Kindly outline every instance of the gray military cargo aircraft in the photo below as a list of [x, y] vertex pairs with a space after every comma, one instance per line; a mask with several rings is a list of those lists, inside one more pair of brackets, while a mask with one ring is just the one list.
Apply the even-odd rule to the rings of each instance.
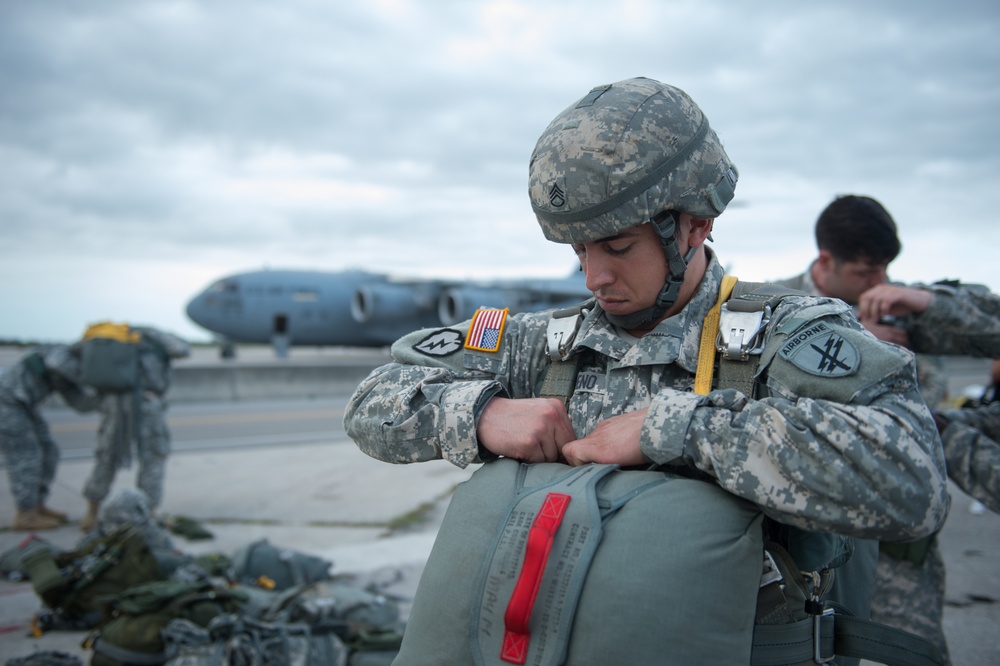
[[216, 280], [187, 304], [186, 313], [192, 321], [211, 332], [220, 343], [223, 356], [232, 356], [234, 343], [270, 343], [278, 356], [286, 356], [290, 346], [351, 346], [378, 347], [388, 345], [406, 333], [421, 328], [453, 325], [469, 319], [479, 306], [509, 308], [512, 313], [573, 305], [589, 297], [582, 272], [575, 271], [567, 278], [528, 278], [477, 282], [441, 279], [401, 279], [359, 270], [332, 272], [297, 270], [262, 270], [236, 274]]

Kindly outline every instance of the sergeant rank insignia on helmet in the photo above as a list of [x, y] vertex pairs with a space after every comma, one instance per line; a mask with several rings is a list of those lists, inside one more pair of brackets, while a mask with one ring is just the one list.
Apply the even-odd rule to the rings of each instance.
[[508, 308], [501, 309], [480, 308], [474, 315], [470, 324], [464, 347], [468, 349], [487, 352], [495, 352], [499, 350], [503, 331], [508, 313]]
[[839, 377], [851, 375], [857, 371], [860, 359], [858, 350], [851, 342], [832, 330], [823, 323], [816, 323], [791, 335], [785, 342], [779, 353], [797, 367], [810, 374], [825, 377]]

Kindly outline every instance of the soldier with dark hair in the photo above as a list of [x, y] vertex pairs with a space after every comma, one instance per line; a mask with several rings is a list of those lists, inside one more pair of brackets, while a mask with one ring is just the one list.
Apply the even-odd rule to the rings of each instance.
[[[880, 340], [905, 347], [917, 354], [918, 385], [923, 398], [932, 409], [938, 408], [947, 398], [947, 380], [942, 355], [992, 356], [1000, 352], [1000, 307], [991, 293], [955, 283], [901, 285], [888, 282], [887, 269], [901, 250], [896, 224], [886, 209], [872, 197], [845, 194], [834, 199], [820, 214], [815, 227], [818, 256], [805, 272], [795, 277], [774, 282], [812, 294], [842, 299], [853, 306], [860, 322]], [[920, 540], [906, 543], [855, 541], [855, 564], [868, 559], [878, 568], [872, 599], [872, 619], [929, 637], [947, 659], [947, 647], [942, 624], [945, 581], [944, 563], [933, 534]]]
[[79, 365], [64, 344], [37, 348], [0, 374], [0, 447], [3, 453], [16, 509], [13, 530], [43, 530], [55, 528], [67, 521], [66, 514], [48, 507], [46, 502], [58, 465], [60, 452], [39, 409], [40, 403], [55, 391], [72, 407], [81, 413], [97, 407], [98, 395], [78, 385]]

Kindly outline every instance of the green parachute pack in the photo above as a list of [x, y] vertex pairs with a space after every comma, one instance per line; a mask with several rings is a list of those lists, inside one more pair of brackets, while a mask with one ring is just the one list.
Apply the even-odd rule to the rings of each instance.
[[140, 383], [140, 367], [139, 363], [140, 345], [143, 340], [141, 333], [131, 328], [128, 324], [103, 321], [88, 326], [84, 333], [80, 346], [81, 368], [81, 382], [102, 391], [118, 393], [128, 392], [136, 389]]

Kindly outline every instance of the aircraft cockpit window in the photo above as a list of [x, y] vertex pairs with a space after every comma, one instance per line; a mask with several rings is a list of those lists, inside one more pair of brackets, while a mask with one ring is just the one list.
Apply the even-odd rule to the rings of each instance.
[[293, 301], [300, 302], [314, 302], [318, 300], [318, 293], [316, 290], [308, 289], [298, 289], [293, 292], [292, 297]]
[[211, 287], [211, 291], [219, 293], [233, 293], [238, 292], [239, 288], [237, 282], [230, 280], [222, 280], [217, 282]]

